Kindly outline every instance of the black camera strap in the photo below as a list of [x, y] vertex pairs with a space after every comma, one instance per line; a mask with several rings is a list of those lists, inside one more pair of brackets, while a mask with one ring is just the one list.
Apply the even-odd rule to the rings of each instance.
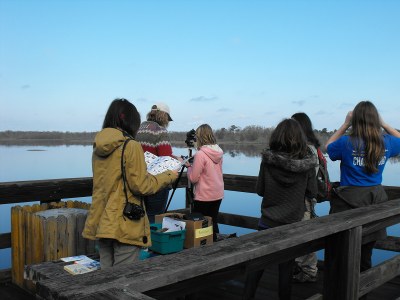
[[[128, 189], [132, 192], [129, 186], [129, 184], [126, 178], [126, 171], [124, 157], [126, 146], [130, 140], [132, 140], [133, 139], [129, 138], [125, 140], [122, 148], [121, 159], [121, 169], [123, 185], [124, 193], [125, 195], [126, 205], [128, 204], [127, 185], [128, 187]], [[144, 224], [143, 229], [143, 243], [146, 244], [147, 244], [146, 230], [146, 226]], [[139, 196], [141, 208], [142, 207], [144, 210], [143, 203], [143, 198]], [[125, 216], [123, 215], [124, 220], [125, 220]], [[144, 218], [143, 221], [144, 223]]]
[[[130, 140], [133, 140], [129, 138], [125, 140], [123, 145], [121, 157], [121, 166], [122, 178], [123, 182], [124, 190], [125, 195], [126, 203], [128, 203], [128, 199], [127, 190], [131, 191], [132, 192], [129, 186], [129, 182], [127, 180], [126, 175], [126, 171], [124, 158], [124, 154], [126, 146]], [[143, 198], [139, 196], [141, 208], [142, 207], [143, 209]], [[128, 190], [127, 188], [128, 186]]]
[[126, 178], [125, 166], [124, 155], [125, 150], [126, 146], [131, 139], [130, 140], [129, 138], [125, 140], [122, 148], [121, 161], [121, 170], [123, 183], [123, 187], [125, 196], [126, 204], [128, 203], [128, 198], [126, 185], [128, 184]]

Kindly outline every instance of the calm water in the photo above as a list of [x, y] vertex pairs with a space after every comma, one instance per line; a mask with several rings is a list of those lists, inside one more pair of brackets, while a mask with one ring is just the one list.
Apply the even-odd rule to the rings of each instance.
[[[91, 157], [92, 147], [76, 145], [68, 146], [0, 146], [0, 182], [85, 177], [91, 177]], [[229, 148], [225, 146], [224, 164], [223, 168], [225, 174], [236, 174], [257, 176], [260, 162], [260, 150], [252, 146], [237, 148]], [[222, 202], [220, 211], [256, 217], [260, 217], [260, 205], [261, 199], [258, 195], [252, 194], [226, 191], [224, 200]], [[383, 181], [384, 185], [399, 186], [400, 170], [400, 164], [389, 161], [386, 166]], [[0, 233], [10, 232], [10, 209], [12, 205], [0, 205]], [[184, 208], [184, 193], [183, 189], [178, 189], [171, 202], [170, 209]], [[328, 160], [328, 167], [331, 181], [339, 181], [339, 163]], [[9, 268], [11, 253], [10, 249], [0, 250], [0, 269]], [[379, 250], [374, 250], [374, 265], [393, 256], [391, 252]], [[252, 231], [224, 225], [220, 225], [221, 232], [226, 233], [236, 232], [241, 235]], [[326, 215], [329, 210], [329, 202], [317, 204], [317, 215]], [[388, 234], [400, 237], [400, 225], [388, 227]], [[185, 148], [174, 148], [174, 155], [187, 155], [189, 150]], [[78, 200], [88, 202], [92, 201], [89, 196]], [[317, 254], [323, 260], [323, 250]]]

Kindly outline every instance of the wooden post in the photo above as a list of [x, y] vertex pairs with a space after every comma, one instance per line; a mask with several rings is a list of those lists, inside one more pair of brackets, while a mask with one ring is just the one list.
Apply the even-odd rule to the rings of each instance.
[[359, 298], [360, 261], [362, 236], [362, 227], [359, 226], [343, 232], [337, 233], [327, 238], [325, 253], [324, 284], [323, 295], [323, 300], [335, 300], [339, 299], [344, 300], [354, 300]]
[[[11, 217], [12, 273], [12, 279], [13, 283], [19, 286], [31, 290], [35, 289], [33, 285], [24, 280], [24, 266], [45, 261], [57, 260], [62, 257], [73, 256], [79, 254], [93, 254], [95, 249], [93, 241], [87, 242], [81, 235], [86, 218], [87, 210], [90, 206], [88, 203], [69, 201], [68, 203], [62, 202], [53, 203], [29, 206], [14, 206], [11, 210]], [[77, 243], [81, 246], [79, 248], [75, 247]], [[75, 242], [79, 239], [79, 243]], [[77, 253], [78, 248], [80, 252]]]

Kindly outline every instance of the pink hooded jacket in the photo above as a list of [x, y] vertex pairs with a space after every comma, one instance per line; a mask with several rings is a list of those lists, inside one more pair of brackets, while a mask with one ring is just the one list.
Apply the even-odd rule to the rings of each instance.
[[223, 150], [217, 145], [206, 145], [201, 147], [195, 155], [192, 167], [189, 167], [187, 173], [189, 179], [194, 185], [194, 200], [203, 201], [215, 201], [223, 198], [224, 194], [224, 186], [222, 169], [223, 155]]

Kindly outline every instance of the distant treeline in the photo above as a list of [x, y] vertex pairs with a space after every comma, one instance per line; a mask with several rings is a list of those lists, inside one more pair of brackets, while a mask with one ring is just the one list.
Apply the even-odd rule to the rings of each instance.
[[[214, 132], [219, 144], [220, 143], [250, 144], [262, 144], [266, 145], [268, 142], [271, 134], [275, 127], [265, 127], [253, 125], [247, 126], [243, 128], [233, 125], [227, 128], [216, 129]], [[321, 130], [314, 130], [315, 133], [321, 144], [321, 145], [325, 144], [328, 139], [333, 133], [325, 128]], [[177, 142], [181, 141], [183, 143], [186, 139], [186, 133], [178, 132], [170, 132], [170, 136], [172, 141]]]
[[[49, 131], [9, 131], [0, 131], [0, 144], [5, 144], [9, 145], [16, 144], [45, 144], [53, 142], [59, 144], [88, 144], [92, 143], [97, 132], [71, 132]], [[219, 143], [246, 144], [255, 144], [266, 145], [272, 132], [275, 127], [269, 127], [269, 128], [253, 125], [242, 128], [235, 125], [232, 125], [228, 128], [215, 129], [215, 135]], [[172, 144], [179, 146], [184, 146], [187, 136], [187, 132], [170, 131], [169, 133]], [[314, 130], [322, 146], [327, 140], [333, 133], [325, 128], [321, 130]]]
[[0, 140], [4, 141], [11, 140], [45, 140], [78, 141], [93, 141], [96, 132], [70, 132], [48, 131], [13, 131], [7, 130], [9, 131], [0, 131]]

